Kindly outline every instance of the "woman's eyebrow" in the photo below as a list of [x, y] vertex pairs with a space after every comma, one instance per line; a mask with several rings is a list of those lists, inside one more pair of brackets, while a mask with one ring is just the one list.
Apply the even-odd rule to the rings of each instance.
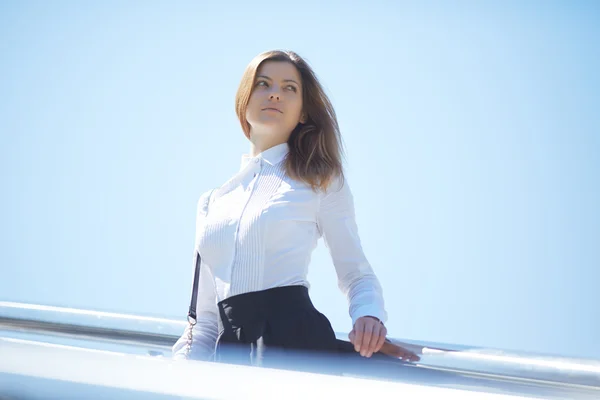
[[[292, 82], [300, 86], [299, 83], [292, 79], [284, 79], [283, 82]], [[273, 80], [269, 77], [264, 75], [258, 75], [257, 78], [264, 78], [270, 81], [272, 81]]]

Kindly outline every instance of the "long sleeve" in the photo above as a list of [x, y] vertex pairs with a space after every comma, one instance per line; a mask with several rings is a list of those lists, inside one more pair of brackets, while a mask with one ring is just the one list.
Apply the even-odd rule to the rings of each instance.
[[[187, 352], [187, 347], [190, 324], [186, 327], [182, 335], [172, 348], [173, 358], [180, 359], [211, 360], [214, 354], [217, 335], [218, 335], [218, 314], [216, 302], [216, 296], [214, 280], [207, 265], [202, 262], [201, 264], [198, 288], [198, 293], [196, 309], [197, 313], [197, 323], [194, 325], [192, 335], [192, 345], [189, 354]], [[196, 235], [194, 249], [194, 262], [193, 269], [195, 272], [195, 263], [201, 221], [201, 216], [206, 214], [207, 209], [210, 196], [210, 192], [206, 192], [200, 198], [198, 202], [196, 222]]]
[[358, 228], [356, 222], [353, 196], [346, 180], [342, 186], [340, 179], [334, 181], [326, 193], [322, 196], [317, 219], [318, 225], [335, 267], [340, 290], [346, 295], [349, 305], [349, 312], [353, 326], [358, 318], [365, 316], [375, 316], [385, 323], [387, 319], [381, 285], [363, 251], [358, 233]]

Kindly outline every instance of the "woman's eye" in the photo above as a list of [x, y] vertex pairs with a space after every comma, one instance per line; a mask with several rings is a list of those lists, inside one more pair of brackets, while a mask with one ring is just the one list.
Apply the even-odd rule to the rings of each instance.
[[298, 90], [294, 87], [296, 86], [290, 85], [288, 87], [290, 88], [295, 92]]
[[266, 81], [260, 81], [257, 83], [257, 87], [258, 86], [262, 83], [266, 84]]

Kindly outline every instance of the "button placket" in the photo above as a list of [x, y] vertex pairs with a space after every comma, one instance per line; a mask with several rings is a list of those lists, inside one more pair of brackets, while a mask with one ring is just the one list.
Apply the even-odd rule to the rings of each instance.
[[262, 164], [259, 159], [254, 159], [254, 163], [255, 165], [251, 172], [253, 174], [251, 180], [246, 188], [243, 198], [243, 203], [238, 216], [236, 229], [234, 237], [234, 250], [233, 254], [232, 261], [229, 267], [230, 282], [232, 282], [230, 290], [238, 290], [234, 286], [233, 282], [231, 280], [232, 275], [233, 277], [235, 263], [238, 251], [238, 240], [240, 227], [244, 214], [252, 196], [253, 190], [259, 174], [262, 168], [261, 166]]

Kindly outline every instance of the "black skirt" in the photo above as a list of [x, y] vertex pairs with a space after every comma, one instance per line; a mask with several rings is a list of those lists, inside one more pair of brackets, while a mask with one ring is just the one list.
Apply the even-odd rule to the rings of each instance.
[[216, 346], [215, 360], [219, 362], [288, 369], [335, 373], [339, 372], [338, 364], [341, 360], [340, 355], [355, 353], [351, 343], [337, 339], [334, 331], [327, 317], [317, 310], [310, 299], [307, 287], [301, 285], [279, 287], [232, 296], [218, 303], [219, 314], [219, 333]]

